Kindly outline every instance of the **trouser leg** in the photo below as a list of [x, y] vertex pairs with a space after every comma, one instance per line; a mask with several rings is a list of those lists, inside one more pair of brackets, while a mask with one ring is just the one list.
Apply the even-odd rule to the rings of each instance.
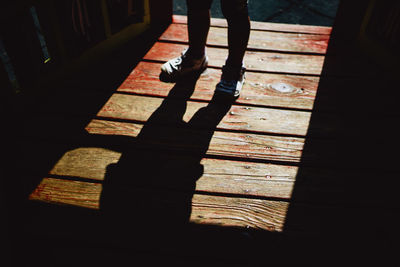
[[222, 11], [228, 23], [228, 37], [229, 55], [226, 64], [233, 67], [238, 67], [242, 65], [243, 60], [248, 43], [250, 32], [250, 21], [248, 13], [247, 0], [221, 0]]
[[189, 49], [188, 54], [196, 58], [200, 58], [204, 55], [207, 38], [210, 25], [210, 9], [212, 0], [187, 0], [188, 16], [188, 29], [189, 45]]

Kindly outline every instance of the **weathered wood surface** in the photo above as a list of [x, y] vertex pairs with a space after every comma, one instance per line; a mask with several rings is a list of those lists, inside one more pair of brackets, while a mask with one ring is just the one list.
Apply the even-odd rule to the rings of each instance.
[[[266, 106], [292, 108], [310, 110], [312, 109], [316, 93], [318, 87], [319, 77], [312, 77], [293, 75], [274, 74], [253, 72], [247, 72], [246, 79], [241, 95], [236, 103], [242, 104]], [[164, 83], [159, 80], [159, 75], [161, 64], [150, 62], [140, 62], [132, 72], [119, 87], [117, 91], [154, 96], [160, 96], [165, 97], [174, 84]], [[193, 100], [210, 100], [214, 92], [215, 86], [219, 81], [221, 76], [221, 69], [208, 68], [200, 77], [196, 84], [196, 88], [191, 98]]]
[[[342, 185], [335, 184], [337, 173], [329, 174], [312, 169], [307, 172], [299, 163], [314, 162], [319, 155], [302, 156], [303, 149], [315, 98], [331, 27], [322, 27], [253, 22], [249, 48], [257, 51], [247, 51], [245, 61], [248, 72], [242, 95], [219, 123], [209, 137], [204, 158], [195, 163], [203, 165], [203, 172], [195, 183], [195, 187], [173, 188], [175, 184], [142, 184], [138, 187], [119, 187], [126, 200], [139, 191], [143, 207], [147, 208], [147, 202], [156, 205], [164, 194], [187, 193], [193, 194], [190, 221], [194, 223], [256, 228], [271, 231], [283, 231], [288, 209], [296, 182], [296, 197], [294, 205], [301, 201], [307, 202], [314, 195], [325, 197], [340, 194]], [[226, 41], [226, 20], [213, 19], [208, 44], [209, 68], [202, 74], [190, 99], [167, 99], [173, 108], [169, 114], [158, 114], [160, 108], [175, 85], [160, 82], [158, 76], [162, 62], [179, 55], [187, 45], [186, 24], [186, 17], [174, 16], [174, 24], [165, 32], [121, 85], [85, 129], [89, 137], [99, 137], [98, 141], [107, 140], [103, 147], [124, 147], [119, 151], [96, 147], [78, 147], [65, 153], [54, 166], [30, 196], [31, 200], [82, 207], [96, 210], [100, 209], [100, 197], [111, 179], [126, 173], [108, 173], [110, 165], [129, 169], [129, 155], [139, 159], [142, 153], [157, 148], [157, 152], [184, 158], [204, 148], [194, 140], [204, 139], [201, 127], [186, 127], [199, 110], [204, 110], [213, 96], [215, 85], [220, 80], [221, 68], [227, 56]], [[142, 138], [144, 130], [151, 128], [150, 139]], [[327, 130], [318, 124], [314, 132], [323, 133]], [[315, 223], [312, 218], [307, 224], [308, 229], [313, 229]], [[180, 139], [175, 136], [190, 136], [189, 141]], [[152, 139], [158, 132], [167, 135]], [[297, 182], [301, 168], [301, 184]], [[156, 194], [153, 190], [161, 190], [163, 194]], [[166, 204], [161, 202], [160, 207]]]
[[[297, 190], [297, 200], [307, 201], [309, 195], [314, 195], [325, 196], [334, 194], [337, 195], [343, 192], [342, 184], [336, 180], [339, 175], [351, 178], [351, 172], [336, 171], [332, 171], [327, 172], [320, 169], [310, 168], [303, 168], [301, 174], [298, 173], [300, 168], [297, 166], [283, 165], [271, 163], [263, 163], [233, 160], [206, 158], [201, 159], [200, 163], [203, 167], [203, 171], [196, 183], [195, 192], [201, 192], [209, 194], [214, 194], [237, 195], [250, 197], [272, 198], [290, 200], [296, 179], [300, 178], [304, 182], [298, 185]], [[113, 179], [113, 176], [106, 178], [107, 169], [110, 164], [118, 164], [119, 157], [124, 153], [96, 147], [86, 147], [72, 150], [65, 153], [49, 173], [49, 177], [54, 177], [74, 179], [80, 178], [85, 180], [102, 181], [105, 179]], [[130, 171], [123, 174], [128, 180], [131, 175]], [[76, 193], [82, 193], [86, 190], [83, 188], [76, 191]], [[51, 194], [49, 190], [42, 191], [41, 194]], [[136, 153], [140, 156], [141, 151], [139, 149]], [[117, 179], [124, 179], [124, 176]], [[174, 174], [164, 174], [168, 176]], [[88, 194], [92, 194], [89, 189]], [[147, 189], [151, 191], [151, 187]]]
[[[311, 116], [311, 112], [299, 111], [281, 110], [266, 108], [236, 106], [234, 105], [216, 128], [221, 129], [239, 131], [247, 131], [267, 133], [272, 133], [303, 136], [307, 133], [309, 121]], [[140, 122], [146, 122], [153, 113], [162, 103], [163, 99], [158, 98], [133, 95], [117, 94], [111, 96], [109, 100], [97, 115], [102, 118], [109, 118], [126, 120]], [[188, 122], [199, 109], [207, 106], [207, 103], [188, 101], [186, 111], [181, 120]]]
[[[329, 35], [313, 34], [293, 33], [273, 32], [269, 31], [251, 30], [250, 37], [248, 45], [248, 49], [256, 49], [291, 52], [312, 53], [324, 54], [326, 51], [329, 39]], [[171, 24], [159, 39], [160, 41], [179, 42], [188, 43], [187, 25], [183, 24]], [[210, 27], [207, 41], [207, 45], [218, 46], [223, 46], [227, 47], [227, 28], [215, 27]]]
[[49, 173], [51, 175], [64, 176], [96, 180], [103, 180], [106, 174], [106, 167], [110, 164], [117, 163], [122, 153], [102, 148], [90, 147], [82, 147], [69, 151], [67, 151], [62, 157], [54, 166]]
[[[286, 215], [289, 205], [295, 208], [296, 213], [302, 214], [303, 221], [297, 222], [293, 222], [289, 221], [285, 226], [300, 233], [305, 234], [304, 230], [311, 231], [318, 231], [319, 216], [324, 213], [328, 214], [333, 210], [328, 206], [315, 206], [278, 200], [271, 200], [263, 198], [252, 198], [236, 196], [218, 196], [195, 192], [192, 197], [192, 210], [190, 216], [190, 222], [198, 224], [209, 224], [225, 226], [246, 227], [281, 232], [286, 221]], [[100, 200], [103, 188], [102, 184], [83, 181], [74, 181], [62, 179], [45, 177], [42, 181], [30, 196], [30, 200], [38, 201], [61, 205], [69, 205], [97, 210], [100, 210]], [[120, 194], [135, 194], [135, 188], [122, 188]], [[121, 203], [121, 205], [127, 205], [134, 209], [136, 205], [146, 205], [145, 202], [138, 203], [133, 201], [132, 203]], [[341, 206], [332, 209], [347, 209], [347, 212], [352, 212], [353, 207], [348, 207]], [[165, 204], [161, 198], [158, 204], [162, 209]], [[171, 208], [171, 202], [164, 208]], [[138, 191], [144, 197], [146, 193]], [[163, 223], [163, 218], [160, 218], [160, 223]], [[335, 223], [340, 223], [341, 218]], [[251, 179], [246, 182], [250, 183]]]
[[[265, 22], [261, 22], [251, 21], [251, 30], [259, 30], [272, 31], [285, 32], [302, 33], [319, 34], [323, 34], [328, 35], [332, 32], [332, 27], [322, 26], [298, 25], [294, 24], [276, 23]], [[220, 27], [227, 27], [227, 23], [225, 19], [211, 18], [211, 26]], [[173, 23], [187, 24], [187, 16], [175, 15], [173, 17]]]
[[[324, 60], [324, 56], [320, 55], [315, 55], [293, 54], [273, 52], [263, 52], [247, 51], [244, 60], [247, 69], [251, 71], [258, 71], [284, 73], [299, 74], [320, 75], [321, 73]], [[156, 42], [150, 50], [143, 58], [147, 60], [162, 61], [167, 61], [180, 55], [187, 45], [171, 43]], [[206, 49], [209, 57], [209, 66], [221, 68], [223, 66], [228, 55], [228, 50], [223, 48], [218, 48], [210, 47]]]
[[[260, 229], [271, 231], [281, 232], [285, 229], [286, 234], [291, 233], [295, 233], [305, 235], [312, 233], [318, 233], [318, 226], [321, 220], [333, 217], [329, 214], [341, 214], [344, 210], [348, 214], [356, 213], [359, 209], [352, 206], [330, 206], [310, 205], [298, 203], [291, 203], [284, 201], [239, 197], [221, 196], [217, 196], [195, 193], [192, 198], [192, 210], [190, 216], [190, 222], [197, 224], [206, 224]], [[75, 181], [46, 177], [30, 196], [30, 200], [61, 205], [71, 205], [95, 210], [99, 210], [100, 206], [100, 198], [103, 186], [98, 183], [93, 183], [81, 181]], [[302, 217], [302, 221], [286, 221], [286, 215], [290, 204], [293, 212]], [[332, 226], [343, 224], [343, 218], [339, 217], [330, 222]], [[134, 210], [136, 205], [143, 205], [143, 203], [120, 203], [129, 206]], [[159, 218], [159, 223], [162, 224], [165, 218]], [[160, 206], [165, 205], [162, 200], [158, 203]], [[375, 207], [374, 212], [379, 212]], [[139, 220], [144, 220], [138, 215]], [[128, 191], [134, 194], [134, 190]]]
[[[291, 193], [296, 177], [298, 167], [263, 163], [248, 162], [229, 160], [203, 158], [200, 163], [204, 166], [204, 172], [196, 184], [196, 191], [232, 194], [290, 199]], [[80, 148], [67, 152], [53, 168], [49, 174], [59, 177], [70, 177], [88, 179], [96, 181], [101, 181], [105, 179], [107, 167], [112, 163], [117, 163], [117, 159], [121, 156], [120, 152], [92, 147]]]
[[280, 201], [275, 201], [256, 199], [237, 198], [227, 197], [219, 197], [203, 195], [194, 195], [192, 201], [192, 212], [190, 217], [190, 221], [195, 223], [217, 225], [243, 227], [249, 227], [271, 231], [282, 232], [284, 226], [287, 210], [289, 206], [289, 203]]
[[[305, 139], [298, 137], [293, 137], [262, 135], [247, 133], [236, 133], [215, 131], [212, 137], [206, 155], [243, 158], [261, 160], [296, 163], [302, 161], [302, 151]], [[91, 134], [95, 134], [113, 136], [122, 136], [137, 137], [144, 125], [134, 123], [110, 121], [106, 120], [92, 120], [85, 129]], [[148, 143], [149, 146], [156, 145], [169, 150], [180, 150], [189, 152], [198, 149], [197, 144], [193, 142], [192, 146], [184, 145], [178, 140], [170, 139], [154, 140], [154, 144]], [[171, 131], [172, 130], [159, 126], [159, 132]], [[309, 161], [315, 160], [315, 158], [310, 158]], [[200, 131], [198, 135], [202, 134]], [[193, 135], [192, 131], [190, 134]]]
[[[278, 201], [251, 199], [232, 197], [225, 197], [211, 196], [195, 194], [192, 199], [192, 212], [190, 217], [190, 221], [195, 223], [257, 228], [274, 231], [282, 232], [289, 203]], [[70, 205], [98, 210], [100, 208], [99, 201], [103, 185], [94, 183], [50, 178], [44, 178], [37, 188], [30, 196], [30, 200], [40, 201], [48, 203], [64, 205]], [[133, 202], [132, 209], [135, 209]]]
[[94, 183], [50, 178], [45, 177], [32, 193], [30, 194], [29, 199], [34, 200], [42, 201], [48, 203], [69, 205], [93, 209], [99, 209], [99, 204], [102, 185], [98, 183]]

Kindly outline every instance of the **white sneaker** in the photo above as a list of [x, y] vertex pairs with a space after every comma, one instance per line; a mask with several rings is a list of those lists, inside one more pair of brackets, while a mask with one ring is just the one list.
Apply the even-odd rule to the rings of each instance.
[[186, 56], [187, 48], [182, 52], [181, 56], [170, 60], [163, 64], [161, 68], [160, 80], [164, 82], [175, 82], [181, 78], [189, 74], [192, 74], [197, 72], [201, 73], [207, 68], [208, 64], [208, 58], [205, 54], [201, 59], [195, 59], [187, 55]]

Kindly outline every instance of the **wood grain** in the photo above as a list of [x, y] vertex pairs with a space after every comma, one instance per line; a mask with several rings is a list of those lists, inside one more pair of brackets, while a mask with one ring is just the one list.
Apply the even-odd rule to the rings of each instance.
[[[49, 164], [58, 161], [29, 196], [29, 200], [86, 209], [50, 207], [46, 205], [28, 205], [33, 208], [23, 226], [30, 225], [29, 231], [36, 237], [54, 240], [54, 233], [62, 233], [59, 240], [111, 242], [115, 245], [123, 235], [129, 247], [141, 231], [149, 243], [157, 243], [140, 227], [132, 227], [132, 220], [139, 225], [151, 225], [146, 229], [172, 229], [165, 226], [183, 218], [194, 224], [218, 225], [217, 232], [226, 226], [241, 227], [237, 233], [243, 237], [228, 236], [228, 240], [244, 240], [243, 247], [232, 244], [239, 253], [244, 246], [250, 257], [255, 255], [252, 248], [266, 240], [269, 246], [291, 252], [309, 256], [311, 249], [303, 243], [323, 244], [321, 251], [328, 246], [333, 252], [346, 238], [368, 240], [382, 224], [389, 222], [388, 234], [397, 226], [392, 222], [395, 194], [388, 177], [396, 177], [397, 172], [388, 171], [397, 164], [378, 164], [371, 153], [382, 155], [382, 162], [392, 161], [381, 152], [382, 143], [368, 137], [365, 130], [379, 133], [379, 126], [393, 121], [393, 116], [370, 116], [374, 111], [342, 121], [337, 125], [325, 115], [348, 112], [356, 110], [339, 104], [333, 105], [334, 99], [345, 98], [350, 92], [341, 93], [341, 88], [361, 87], [365, 84], [356, 79], [349, 85], [347, 79], [334, 83], [324, 78], [323, 106], [332, 105], [327, 113], [313, 109], [324, 55], [299, 55], [295, 53], [321, 53], [331, 31], [331, 27], [321, 27], [253, 22], [251, 46], [257, 50], [270, 49], [282, 52], [248, 52], [245, 60], [249, 69], [243, 93], [214, 131], [206, 153], [201, 160], [187, 151], [198, 150], [197, 137], [198, 129], [188, 128], [186, 123], [202, 108], [208, 105], [222, 71], [227, 49], [208, 47], [211, 68], [201, 76], [189, 101], [180, 101], [185, 111], [180, 119], [179, 113], [169, 112], [167, 118], [175, 113], [179, 128], [171, 122], [154, 126], [149, 119], [168, 97], [173, 85], [159, 82], [158, 76], [161, 63], [179, 54], [186, 45], [181, 44], [157, 43], [99, 112], [97, 118], [91, 121], [92, 109], [105, 102], [103, 97], [93, 98], [93, 91], [85, 98], [73, 91], [68, 99], [48, 101], [51, 106], [44, 105], [39, 115], [18, 130], [24, 138], [21, 144], [25, 181], [47, 172]], [[213, 28], [209, 40], [213, 46], [219, 46], [225, 37], [226, 20], [212, 19]], [[203, 172], [186, 180], [185, 162], [191, 163], [190, 154], [203, 166]], [[339, 72], [352, 76], [363, 69], [352, 69], [355, 65], [337, 64]], [[191, 136], [193, 143], [181, 142], [179, 138], [156, 139], [167, 132], [174, 138], [174, 133]], [[186, 17], [173, 16], [177, 25], [174, 33], [182, 34]], [[261, 231], [246, 231], [246, 227], [284, 233], [264, 239]], [[62, 116], [50, 107], [64, 105]], [[187, 244], [201, 244], [189, 234]], [[163, 154], [154, 161], [153, 147]], [[104, 199], [111, 209], [106, 212], [100, 204]], [[274, 257], [279, 257], [261, 245], [259, 251], [264, 250]], [[315, 47], [306, 47], [307, 40], [318, 43]], [[373, 127], [359, 127], [360, 119]], [[126, 173], [131, 179], [125, 184], [117, 179], [125, 180]], [[284, 43], [278, 43], [280, 36], [286, 36]], [[318, 102], [321, 107], [321, 90], [318, 91]], [[114, 235], [114, 229], [119, 227], [120, 236]], [[388, 147], [393, 147], [391, 138], [387, 138]], [[212, 235], [209, 227], [205, 227], [205, 233]], [[256, 41], [265, 36], [272, 39]], [[143, 249], [141, 241], [135, 248]], [[152, 172], [153, 166], [162, 170]], [[136, 158], [139, 163], [129, 165]], [[182, 43], [186, 39], [175, 39]], [[149, 126], [151, 134], [146, 136]]]
[[235, 198], [225, 197], [220, 197], [201, 195], [194, 195], [192, 202], [192, 213], [189, 221], [199, 224], [206, 224], [226, 226], [245, 227], [279, 232], [283, 231], [286, 215], [289, 205], [287, 202], [273, 201], [254, 199]]
[[[203, 170], [195, 184], [195, 192], [208, 194], [245, 196], [254, 198], [290, 200], [296, 183], [296, 191], [295, 201], [309, 201], [314, 198], [320, 201], [330, 201], [339, 202], [344, 200], [336, 200], [337, 196], [343, 196], [343, 187], [346, 180], [350, 179], [355, 175], [351, 171], [329, 170], [308, 167], [302, 167], [269, 163], [250, 162], [239, 160], [215, 159], [206, 157], [200, 160]], [[105, 177], [110, 164], [118, 166], [118, 159], [126, 152], [120, 152], [94, 147], [85, 147], [72, 150], [65, 153], [58, 163], [54, 166], [49, 175], [54, 177], [73, 179], [80, 178], [86, 180], [102, 181], [106, 179], [115, 179], [113, 175]], [[179, 187], [181, 180], [174, 181], [172, 178], [168, 184], [159, 183], [148, 185], [146, 189], [151, 191], [155, 187], [161, 187], [163, 191], [168, 191], [170, 187]], [[135, 166], [131, 170], [125, 167], [125, 171], [117, 179], [121, 181], [127, 181], [131, 179], [131, 173], [135, 173]], [[179, 155], [168, 152], [172, 164], [176, 162], [182, 162], [191, 155]], [[136, 153], [138, 158], [143, 151], [129, 148], [127, 153]], [[164, 173], [169, 178], [179, 173]], [[180, 188], [186, 191], [193, 188]], [[72, 163], [71, 158], [75, 159]], [[301, 182], [297, 183], [298, 178]]]
[[[295, 24], [276, 23], [266, 22], [261, 22], [251, 21], [251, 30], [261, 30], [270, 31], [287, 32], [302, 33], [321, 34], [325, 34], [329, 35], [332, 31], [332, 27], [322, 26], [299, 25]], [[211, 26], [227, 27], [227, 21], [224, 19], [215, 18], [211, 18]], [[187, 24], [187, 16], [177, 15], [173, 15], [173, 23]]]
[[[267, 108], [249, 107], [238, 106], [234, 105], [218, 125], [217, 128], [220, 129], [240, 131], [248, 131], [305, 136], [308, 129], [311, 112], [296, 111], [280, 110]], [[109, 118], [136, 121], [145, 123], [161, 104], [163, 99], [153, 97], [119, 94], [117, 93], [112, 95], [108, 101], [99, 112], [97, 116], [104, 118]], [[188, 101], [186, 111], [181, 120], [188, 122], [199, 109], [207, 106], [207, 103]]]
[[[324, 60], [324, 56], [318, 55], [303, 55], [272, 52], [263, 52], [247, 51], [245, 55], [244, 62], [248, 70], [255, 71], [259, 71], [285, 73], [298, 74], [320, 75], [322, 70]], [[171, 43], [156, 42], [147, 54], [142, 59], [160, 61], [164, 62], [180, 55], [187, 45]], [[219, 48], [209, 47], [207, 50], [207, 54], [209, 58], [209, 66], [221, 68], [223, 66], [228, 55], [228, 50], [224, 48]]]
[[[197, 224], [207, 224], [248, 228], [252, 228], [264, 230], [281, 232], [284, 228], [287, 233], [296, 233], [306, 234], [313, 232], [318, 232], [319, 223], [322, 218], [336, 219], [330, 224], [333, 226], [344, 222], [342, 218], [336, 217], [345, 210], [347, 214], [352, 214], [358, 210], [351, 205], [339, 206], [330, 206], [312, 205], [297, 203], [290, 203], [286, 201], [281, 201], [240, 197], [218, 196], [196, 193], [192, 196], [191, 206], [190, 222]], [[46, 177], [42, 181], [38, 187], [30, 196], [30, 200], [60, 205], [64, 205], [80, 207], [96, 210], [100, 209], [100, 199], [103, 187], [101, 184], [50, 178]], [[124, 207], [130, 207], [135, 210], [136, 205], [146, 205], [147, 200], [151, 206], [158, 204], [150, 199], [145, 199], [141, 202], [121, 203]], [[165, 203], [161, 200], [158, 200], [159, 210], [166, 209], [166, 213], [175, 204], [171, 203]], [[287, 212], [290, 204], [290, 215], [302, 219], [294, 220], [286, 219]], [[163, 223], [166, 217], [159, 216], [159, 223]], [[128, 192], [135, 194], [134, 188]], [[120, 192], [126, 194], [127, 190], [125, 189]], [[153, 214], [154, 217], [157, 218], [157, 214]]]
[[[302, 151], [305, 139], [303, 138], [291, 137], [236, 133], [215, 131], [211, 140], [206, 154], [216, 156], [225, 156], [252, 159], [278, 161], [296, 163], [302, 161]], [[86, 128], [86, 131], [91, 134], [96, 134], [114, 136], [127, 136], [136, 138], [143, 126], [140, 124], [102, 120], [95, 119], [90, 122]], [[162, 141], [156, 140], [154, 144], [147, 145], [156, 145], [171, 150], [181, 150], [189, 152], [193, 150], [198, 149], [194, 143], [192, 147], [183, 146], [175, 140], [162, 139]], [[161, 127], [159, 129], [160, 132], [170, 131], [172, 130]], [[315, 158], [311, 156], [307, 161], [311, 161]], [[133, 145], [128, 143], [123, 146]], [[197, 134], [201, 135], [201, 131]]]
[[[268, 31], [252, 30], [250, 36], [247, 48], [250, 49], [255, 49], [279, 51], [325, 54], [329, 39], [329, 35], [314, 34], [292, 33], [274, 32]], [[166, 31], [161, 36], [159, 40], [163, 41], [178, 42], [183, 42], [188, 43], [187, 25], [183, 24], [174, 24], [176, 23], [170, 25]], [[227, 38], [227, 28], [215, 27], [210, 27], [207, 41], [207, 45], [228, 47]]]
[[[192, 212], [189, 220], [194, 223], [257, 228], [272, 231], [282, 231], [286, 213], [289, 204], [286, 202], [252, 199], [199, 195], [195, 194], [192, 200]], [[99, 210], [100, 208], [99, 202], [103, 185], [92, 183], [49, 178], [44, 178], [39, 186], [30, 196], [30, 200], [38, 201], [55, 204], [75, 206]], [[135, 208], [133, 203], [132, 209]]]
[[[287, 166], [272, 164], [247, 162], [230, 160], [203, 158], [200, 163], [204, 166], [204, 172], [196, 184], [196, 191], [210, 192], [224, 194], [239, 194], [244, 195], [290, 199], [297, 173], [298, 167], [294, 166]], [[75, 177], [100, 181], [104, 180], [106, 174], [107, 166], [112, 163], [119, 163], [116, 159], [120, 157], [121, 153], [109, 150], [92, 147], [86, 147], [68, 151], [53, 168], [50, 172], [50, 175], [56, 175], [60, 177]], [[38, 186], [40, 192], [42, 185]]]
[[74, 206], [87, 208], [92, 209], [99, 209], [99, 203], [102, 186], [101, 184], [95, 183], [49, 178], [45, 177], [33, 192], [30, 194], [29, 199], [34, 200], [55, 204], [71, 205]]
[[86, 178], [96, 180], [103, 180], [106, 173], [106, 166], [113, 163], [117, 163], [120, 157], [120, 153], [109, 150], [103, 148], [89, 147], [82, 147], [66, 152], [58, 162], [57, 162], [49, 173], [51, 175], [71, 176], [72, 177]]
[[[241, 95], [235, 103], [255, 105], [276, 107], [295, 108], [308, 110], [312, 110], [320, 78], [295, 75], [269, 74], [267, 73], [246, 72], [246, 80]], [[173, 86], [172, 84], [164, 83], [159, 80], [159, 76], [161, 65], [160, 63], [147, 62], [141, 61], [132, 72], [119, 87], [117, 91], [154, 96], [160, 96], [165, 97]], [[208, 68], [200, 77], [196, 84], [196, 88], [191, 98], [193, 100], [205, 100], [209, 101], [212, 97], [214, 92], [215, 86], [219, 81], [221, 76], [221, 69]]]

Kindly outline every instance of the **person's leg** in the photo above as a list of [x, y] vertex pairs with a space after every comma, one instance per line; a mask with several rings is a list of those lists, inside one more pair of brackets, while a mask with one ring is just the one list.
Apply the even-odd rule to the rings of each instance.
[[243, 60], [247, 46], [250, 32], [250, 22], [248, 14], [247, 0], [221, 0], [222, 11], [228, 23], [228, 45], [229, 55], [222, 69], [222, 74], [220, 82], [216, 86], [216, 96], [227, 95], [231, 97], [238, 98], [241, 92], [245, 79], [245, 69], [243, 65]]
[[226, 64], [228, 66], [237, 67], [241, 67], [247, 46], [250, 33], [250, 21], [248, 13], [247, 0], [221, 0], [222, 11], [228, 23], [228, 37], [229, 55]]
[[208, 33], [210, 25], [210, 9], [212, 0], [186, 0], [188, 13], [187, 12], [188, 22], [188, 28], [189, 46], [188, 55], [192, 56], [195, 58], [199, 58], [203, 57], [205, 53], [205, 49]]
[[187, 0], [188, 16], [188, 25], [189, 49], [182, 52], [181, 56], [172, 59], [168, 61], [161, 66], [160, 80], [166, 82], [175, 82], [187, 75], [193, 73], [202, 72], [208, 67], [208, 59], [205, 53], [206, 42], [210, 25], [210, 9], [212, 0]]

